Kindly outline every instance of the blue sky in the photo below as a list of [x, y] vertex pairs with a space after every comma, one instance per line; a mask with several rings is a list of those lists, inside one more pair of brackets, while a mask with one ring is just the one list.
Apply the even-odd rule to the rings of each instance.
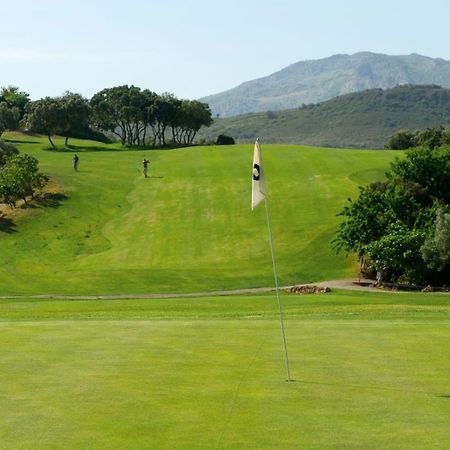
[[450, 33], [448, 25], [450, 6], [449, 0], [408, 1], [304, 0], [229, 0], [221, 2], [201, 0], [129, 0], [125, 1], [107, 0], [23, 0], [16, 2], [1, 0], [2, 22], [0, 37], [0, 86], [14, 84], [31, 94], [32, 99], [62, 94], [66, 89], [89, 97], [102, 88], [125, 84], [133, 84], [159, 92], [171, 92], [181, 98], [196, 98], [226, 90], [246, 81], [268, 75], [300, 60], [322, 58], [338, 53], [351, 54], [362, 50], [391, 54], [417, 53], [450, 60]]

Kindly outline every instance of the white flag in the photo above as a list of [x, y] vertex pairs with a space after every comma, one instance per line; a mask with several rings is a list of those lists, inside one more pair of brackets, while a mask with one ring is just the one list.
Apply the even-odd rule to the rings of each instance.
[[253, 166], [252, 181], [252, 210], [261, 202], [266, 198], [266, 192], [265, 179], [262, 164], [262, 159], [261, 152], [258, 138], [255, 143], [254, 150]]

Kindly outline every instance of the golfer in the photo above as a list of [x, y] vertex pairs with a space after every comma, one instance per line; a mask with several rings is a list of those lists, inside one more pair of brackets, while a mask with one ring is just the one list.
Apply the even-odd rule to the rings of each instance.
[[148, 176], [148, 168], [149, 162], [145, 157], [142, 162], [143, 168], [144, 177], [147, 178]]
[[78, 170], [79, 158], [76, 153], [73, 158], [73, 167], [76, 172]]

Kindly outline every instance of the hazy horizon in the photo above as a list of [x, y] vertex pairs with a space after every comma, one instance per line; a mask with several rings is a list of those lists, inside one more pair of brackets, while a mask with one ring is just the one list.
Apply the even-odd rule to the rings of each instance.
[[6, 7], [0, 40], [0, 86], [15, 85], [30, 94], [32, 99], [63, 94], [66, 89], [89, 97], [101, 89], [123, 84], [132, 84], [158, 92], [171, 92], [182, 98], [199, 98], [230, 89], [244, 82], [269, 75], [299, 61], [320, 59], [337, 54], [352, 54], [364, 51], [394, 55], [418, 54], [429, 57], [449, 60], [447, 16], [450, 7], [444, 0], [430, 0], [425, 7], [417, 2], [400, 1], [395, 4], [386, 0], [364, 4], [355, 0], [346, 1], [345, 5], [328, 0], [319, 0], [313, 4], [303, 1], [287, 0], [276, 3], [252, 0], [243, 1], [231, 0], [225, 4], [213, 4], [204, 0], [190, 1], [172, 0], [163, 4], [155, 1], [131, 0], [124, 5], [114, 1], [99, 0], [94, 3], [86, 0], [59, 2], [55, 0], [43, 0], [37, 4], [30, 0], [24, 0], [18, 12]]

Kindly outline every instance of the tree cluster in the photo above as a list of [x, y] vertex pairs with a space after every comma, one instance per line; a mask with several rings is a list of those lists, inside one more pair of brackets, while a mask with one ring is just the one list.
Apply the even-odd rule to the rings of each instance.
[[51, 137], [56, 134], [65, 136], [67, 146], [69, 137], [92, 137], [98, 139], [99, 134], [104, 138], [103, 132], [120, 138], [122, 145], [139, 146], [152, 145], [165, 146], [169, 138], [174, 145], [191, 145], [200, 127], [212, 124], [211, 113], [207, 104], [192, 100], [181, 100], [170, 94], [159, 95], [147, 89], [142, 90], [138, 87], [126, 85], [105, 89], [95, 94], [90, 101], [78, 94], [67, 92], [61, 97], [48, 97], [26, 104], [26, 113], [21, 125], [28, 130], [47, 135], [51, 145], [55, 147]]
[[395, 150], [403, 150], [421, 146], [424, 146], [432, 149], [446, 145], [450, 145], [450, 129], [446, 129], [442, 126], [437, 127], [430, 127], [424, 130], [414, 132], [407, 130], [401, 130], [391, 136], [384, 148]]
[[171, 137], [174, 145], [188, 145], [192, 143], [199, 129], [203, 126], [208, 126], [213, 122], [208, 104], [193, 100], [181, 100], [172, 95], [167, 93], [159, 95], [147, 89], [142, 90], [138, 87], [125, 85], [101, 90], [91, 98], [92, 123], [100, 130], [112, 133], [118, 137], [123, 145], [146, 145], [149, 137], [152, 146], [165, 146], [168, 133]]
[[387, 181], [373, 183], [368, 186], [360, 188], [359, 198], [345, 207], [341, 213], [344, 219], [339, 228], [335, 242], [337, 249], [349, 252], [356, 252], [362, 264], [370, 271], [382, 272], [386, 281], [402, 281], [419, 284], [448, 284], [450, 277], [450, 149], [446, 147], [421, 147], [409, 151], [405, 159], [395, 159], [387, 175]]

